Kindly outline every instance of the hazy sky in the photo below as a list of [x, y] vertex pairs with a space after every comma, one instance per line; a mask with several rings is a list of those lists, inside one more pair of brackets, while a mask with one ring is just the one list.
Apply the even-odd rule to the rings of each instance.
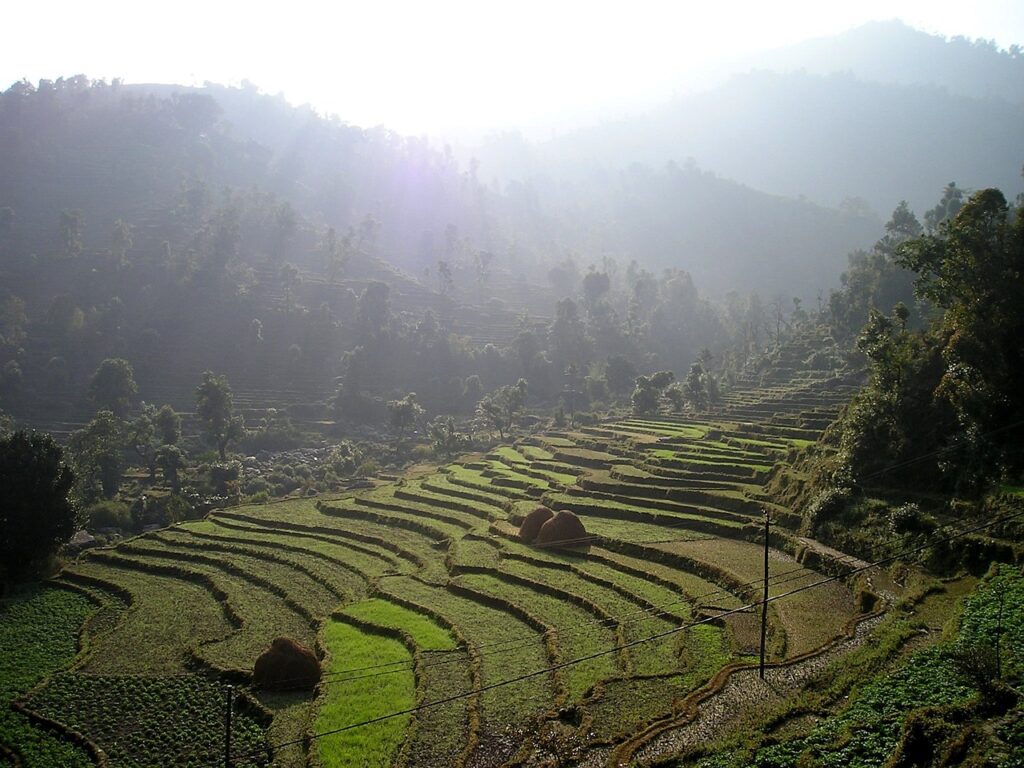
[[1019, 0], [977, 0], [957, 3], [895, 0], [733, 2], [557, 0], [465, 1], [436, 0], [333, 2], [243, 2], [215, 0], [61, 2], [38, 0], [12, 4], [4, 10], [4, 49], [0, 57], [0, 89], [24, 77], [31, 81], [81, 73], [93, 78], [123, 78], [126, 82], [239, 83], [245, 78], [269, 93], [283, 92], [292, 103], [307, 103], [361, 126], [382, 124], [405, 133], [434, 133], [508, 126], [562, 125], [576, 117], [607, 116], [666, 97], [687, 83], [687, 72], [751, 52], [839, 32], [870, 20], [898, 18], [928, 32], [994, 39], [1001, 47], [1024, 42], [1024, 3]]

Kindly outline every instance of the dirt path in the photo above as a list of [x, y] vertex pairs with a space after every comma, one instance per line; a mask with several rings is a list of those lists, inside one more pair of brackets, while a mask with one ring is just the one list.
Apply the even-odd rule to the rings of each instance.
[[654, 760], [675, 754], [687, 746], [711, 741], [736, 724], [751, 709], [781, 700], [799, 691], [819, 672], [832, 662], [863, 644], [871, 632], [882, 619], [883, 614], [877, 614], [860, 621], [850, 636], [840, 640], [817, 655], [766, 669], [765, 681], [760, 680], [756, 669], [742, 669], [732, 673], [721, 689], [699, 702], [694, 715], [684, 722], [652, 727], [649, 731], [613, 749], [608, 747], [590, 750], [576, 768], [603, 768], [607, 766], [648, 765]]

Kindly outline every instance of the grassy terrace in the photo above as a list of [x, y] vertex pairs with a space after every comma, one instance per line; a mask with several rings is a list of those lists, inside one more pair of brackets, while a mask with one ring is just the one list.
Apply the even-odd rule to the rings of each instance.
[[[295, 746], [274, 754], [279, 764], [329, 766], [494, 765], [528, 747], [543, 718], [571, 704], [579, 738], [609, 744], [664, 716], [727, 663], [743, 658], [751, 647], [751, 623], [744, 618], [674, 633], [552, 672], [546, 667], [679, 628], [682, 623], [740, 606], [755, 592], [760, 572], [761, 547], [748, 538], [762, 508], [757, 496], [765, 472], [804, 438], [803, 420], [817, 418], [816, 383], [798, 384], [812, 395], [790, 398], [791, 390], [780, 385], [760, 399], [754, 392], [735, 397], [721, 414], [694, 422], [641, 417], [561, 433], [536, 435], [436, 470], [330, 500], [296, 499], [211, 513], [206, 520], [190, 522], [91, 552], [65, 570], [61, 578], [103, 596], [120, 595], [128, 609], [107, 611], [88, 636], [74, 673], [96, 679], [84, 681], [68, 677], [67, 687], [52, 689], [47, 709], [69, 722], [73, 697], [93, 690], [97, 701], [109, 701], [115, 677], [179, 681], [189, 691], [196, 671], [239, 680], [244, 688], [254, 660], [276, 635], [289, 635], [322, 651], [327, 674], [316, 694], [254, 694], [267, 710], [249, 742], [301, 740], [304, 735], [345, 726], [417, 704], [467, 693], [465, 699]], [[854, 617], [854, 599], [846, 587], [835, 583], [775, 604], [770, 613], [774, 652], [792, 656], [824, 645]], [[521, 543], [515, 527], [539, 503], [575, 510], [593, 538], [585, 550], [541, 549]], [[772, 594], [811, 582], [819, 578], [782, 553], [771, 550]], [[529, 680], [478, 694], [473, 690], [540, 671]], [[108, 739], [102, 717], [89, 722], [90, 731]], [[130, 689], [178, 691], [170, 681]], [[71, 663], [66, 653], [51, 665], [55, 671]]]

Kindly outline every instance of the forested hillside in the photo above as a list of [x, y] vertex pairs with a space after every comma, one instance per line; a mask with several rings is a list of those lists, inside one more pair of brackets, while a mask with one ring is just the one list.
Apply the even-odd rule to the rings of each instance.
[[[346, 122], [243, 85], [193, 87], [68, 78], [16, 83], [0, 95], [0, 768], [271, 768], [1023, 768], [1024, 743], [1024, 222], [1021, 48], [925, 35], [894, 22], [761, 56], [759, 67], [640, 115], [531, 144], [513, 131], [493, 136], [478, 150]], [[380, 55], [429, 77], [428, 62], [379, 39]], [[412, 29], [432, 45], [450, 29]]]
[[485, 170], [492, 162], [510, 176], [538, 174], [587, 174], [594, 165], [610, 170], [638, 163], [658, 166], [670, 160], [680, 164], [690, 162], [730, 180], [773, 194], [798, 197], [853, 213], [885, 215], [905, 198], [916, 210], [932, 204], [945, 184], [954, 181], [969, 189], [995, 185], [1013, 196], [1022, 189], [1019, 171], [1024, 161], [1024, 139], [1017, 128], [1024, 120], [1024, 60], [1018, 50], [1002, 51], [990, 44], [936, 37], [895, 24], [872, 24], [846, 34], [755, 56], [732, 65], [724, 79], [641, 113], [572, 132], [540, 144], [524, 146], [507, 137], [482, 149]]

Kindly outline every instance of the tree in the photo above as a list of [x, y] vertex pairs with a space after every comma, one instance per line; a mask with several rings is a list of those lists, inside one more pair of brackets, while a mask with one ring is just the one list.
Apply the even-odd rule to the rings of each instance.
[[68, 258], [74, 258], [81, 253], [83, 246], [82, 240], [83, 220], [83, 213], [78, 210], [64, 210], [60, 215], [60, 241], [62, 254]]
[[633, 365], [625, 358], [621, 356], [610, 356], [607, 361], [605, 375], [610, 391], [616, 395], [623, 395], [627, 393], [630, 387], [634, 385], [637, 373]]
[[469, 442], [468, 436], [458, 431], [454, 417], [441, 415], [435, 418], [429, 425], [429, 432], [435, 451], [450, 457], [456, 453]]
[[5, 580], [19, 579], [27, 575], [34, 564], [50, 556], [74, 534], [79, 522], [77, 511], [69, 498], [69, 492], [74, 482], [74, 473], [64, 462], [62, 449], [46, 434], [18, 431], [6, 437], [0, 437], [0, 569]]
[[286, 262], [280, 267], [279, 275], [284, 291], [286, 312], [292, 312], [295, 308], [295, 299], [296, 293], [301, 283], [301, 278], [298, 269], [292, 264]]
[[91, 503], [101, 498], [113, 498], [118, 492], [124, 469], [124, 457], [125, 433], [124, 424], [110, 410], [102, 410], [82, 429], [75, 432], [70, 436], [68, 446], [77, 475], [76, 494], [83, 503]]
[[121, 358], [106, 358], [99, 366], [89, 381], [89, 395], [94, 404], [102, 410], [108, 410], [119, 416], [123, 416], [130, 408], [132, 399], [137, 392], [133, 369], [129, 362]]
[[653, 413], [657, 410], [659, 400], [658, 393], [658, 389], [652, 385], [650, 377], [644, 376], [638, 376], [635, 380], [634, 390], [631, 396], [631, 403], [634, 414], [639, 416], [646, 415]]
[[226, 376], [217, 376], [211, 371], [204, 371], [201, 384], [196, 388], [196, 415], [203, 427], [208, 439], [216, 446], [221, 460], [225, 459], [228, 445], [244, 435], [244, 419], [233, 412], [233, 395]]
[[155, 482], [157, 469], [156, 456], [158, 445], [155, 441], [156, 433], [154, 421], [157, 412], [155, 406], [144, 404], [141, 412], [128, 426], [129, 441], [132, 448], [148, 469], [151, 483]]
[[520, 378], [515, 386], [503, 386], [490, 393], [480, 400], [477, 407], [478, 414], [492, 427], [498, 429], [502, 439], [511, 430], [515, 416], [524, 404], [528, 385], [525, 379]]
[[323, 241], [320, 246], [321, 253], [324, 259], [326, 273], [329, 281], [334, 282], [347, 265], [351, 254], [354, 231], [350, 228], [345, 236], [339, 240], [335, 228], [329, 228]]
[[129, 443], [148, 468], [151, 482], [156, 482], [157, 454], [161, 446], [175, 444], [180, 438], [180, 418], [169, 405], [164, 405], [158, 410], [155, 406], [143, 404], [142, 411], [128, 426]]
[[449, 262], [445, 260], [439, 260], [437, 270], [438, 275], [440, 292], [442, 296], [450, 296], [454, 291], [454, 276]]
[[658, 407], [661, 393], [676, 379], [672, 371], [660, 371], [648, 376], [638, 376], [635, 381], [635, 385], [631, 400], [635, 415], [644, 415], [654, 413]]
[[409, 392], [405, 397], [399, 400], [392, 400], [387, 403], [392, 428], [396, 431], [399, 441], [402, 440], [407, 430], [413, 427], [423, 415], [424, 409], [417, 403], [417, 395]]
[[156, 462], [160, 466], [165, 482], [170, 485], [174, 493], [180, 493], [180, 471], [186, 464], [185, 454], [175, 445], [164, 445], [156, 452]]
[[133, 245], [133, 236], [132, 227], [121, 219], [117, 219], [114, 224], [111, 239], [111, 258], [118, 267], [124, 266], [127, 262], [127, 254]]
[[390, 294], [390, 288], [385, 282], [373, 281], [368, 284], [359, 299], [357, 309], [357, 322], [360, 337], [363, 341], [383, 335], [391, 323]]
[[695, 412], [702, 412], [708, 407], [708, 395], [706, 383], [706, 375], [703, 367], [700, 362], [694, 362], [691, 366], [683, 385], [683, 394], [686, 401]]
[[167, 445], [176, 445], [181, 437], [181, 416], [175, 412], [171, 406], [164, 404], [156, 413], [154, 419], [154, 425], [161, 443]]
[[585, 275], [582, 282], [585, 305], [592, 314], [595, 306], [602, 296], [608, 293], [611, 286], [610, 279], [607, 273], [597, 271], [592, 267], [590, 271]]

